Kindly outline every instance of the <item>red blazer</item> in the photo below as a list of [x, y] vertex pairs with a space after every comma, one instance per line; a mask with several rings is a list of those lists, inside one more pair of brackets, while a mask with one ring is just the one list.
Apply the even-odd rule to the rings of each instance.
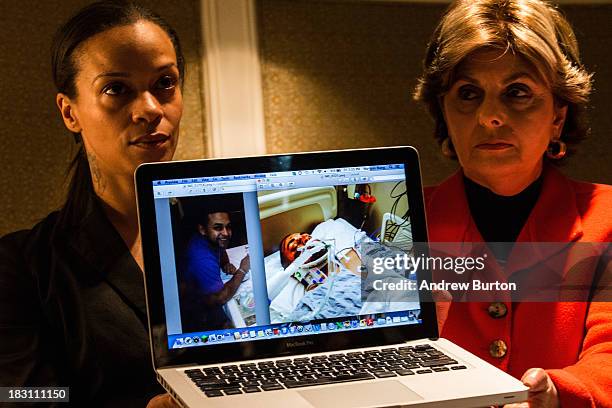
[[[468, 303], [438, 304], [440, 335], [449, 339], [519, 379], [528, 368], [537, 367], [545, 368], [557, 387], [562, 407], [612, 407], [612, 301], [604, 302], [515, 303], [507, 306], [507, 314], [500, 319], [489, 316], [487, 303]], [[545, 166], [541, 194], [516, 242], [612, 242], [612, 186], [578, 182], [568, 179], [552, 166]], [[430, 242], [479, 242], [483, 240], [470, 214], [463, 183], [462, 173], [459, 171], [438, 186], [424, 189]], [[493, 357], [488, 349], [494, 340], [503, 340], [508, 347], [504, 357]], [[511, 253], [507, 265], [514, 262]], [[612, 293], [608, 291], [608, 300], [612, 300]], [[530, 260], [520, 259], [523, 265]]]

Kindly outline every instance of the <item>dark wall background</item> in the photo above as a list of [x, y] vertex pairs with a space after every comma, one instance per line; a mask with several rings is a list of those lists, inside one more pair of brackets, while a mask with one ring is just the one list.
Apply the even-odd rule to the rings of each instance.
[[[75, 151], [75, 145], [70, 134], [64, 127], [55, 104], [55, 89], [51, 79], [50, 56], [51, 39], [57, 28], [77, 10], [93, 1], [63, 0], [49, 0], [43, 1], [25, 0], [21, 1], [3, 1], [0, 22], [0, 115], [2, 122], [0, 129], [0, 189], [2, 196], [0, 203], [0, 236], [15, 229], [28, 228], [62, 203], [64, 198], [65, 176], [68, 165]], [[141, 2], [161, 14], [178, 32], [181, 39], [186, 59], [187, 71], [184, 93], [185, 108], [181, 129], [181, 138], [175, 157], [184, 159], [202, 157], [205, 153], [205, 142], [200, 72], [201, 67], [199, 5], [198, 0], [176, 0], [172, 2], [160, 0], [146, 0]]]
[[[456, 168], [456, 163], [443, 158], [432, 136], [433, 124], [425, 110], [410, 98], [420, 72], [426, 45], [446, 5], [408, 2], [283, 0], [257, 0], [260, 44], [263, 61], [263, 82], [267, 143], [268, 152], [298, 151], [407, 144], [415, 145], [421, 153], [424, 184], [438, 183]], [[608, 47], [612, 40], [612, 5], [563, 5], [562, 9], [574, 25], [586, 66], [595, 73], [595, 91], [592, 98], [592, 136], [579, 147], [579, 151], [564, 167], [564, 171], [574, 178], [610, 184], [612, 180], [611, 142], [612, 116], [608, 112], [612, 95], [612, 60]]]

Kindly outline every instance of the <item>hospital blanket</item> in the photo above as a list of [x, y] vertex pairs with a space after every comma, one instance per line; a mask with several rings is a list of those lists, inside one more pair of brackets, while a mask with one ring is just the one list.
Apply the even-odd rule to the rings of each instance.
[[305, 294], [289, 317], [289, 321], [306, 321], [344, 316], [358, 315], [361, 309], [361, 279], [347, 270], [343, 269], [336, 274], [332, 275], [322, 284], [313, 290]]

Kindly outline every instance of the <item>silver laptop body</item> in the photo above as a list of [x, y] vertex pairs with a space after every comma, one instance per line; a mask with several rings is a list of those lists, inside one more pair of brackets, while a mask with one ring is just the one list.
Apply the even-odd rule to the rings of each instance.
[[[372, 254], [387, 249], [411, 251], [414, 243], [427, 241], [418, 153], [411, 146], [240, 158], [145, 164], [135, 172], [145, 268], [146, 293], [153, 362], [159, 382], [183, 407], [397, 407], [401, 406], [466, 407], [501, 405], [527, 400], [527, 390], [521, 382], [438, 335], [435, 306], [428, 291], [414, 291], [390, 299], [366, 286], [367, 276], [377, 278], [371, 273]], [[231, 220], [230, 244], [220, 249], [204, 232], [202, 215], [215, 213]], [[208, 288], [231, 285], [232, 275], [220, 270], [239, 266], [248, 253], [250, 268], [230, 300], [219, 306]], [[282, 264], [283, 239], [292, 233], [308, 233], [308, 239], [291, 264]], [[197, 252], [203, 244], [219, 256], [219, 276], [198, 272], [206, 257]], [[419, 270], [409, 277], [417, 283], [432, 277]]]

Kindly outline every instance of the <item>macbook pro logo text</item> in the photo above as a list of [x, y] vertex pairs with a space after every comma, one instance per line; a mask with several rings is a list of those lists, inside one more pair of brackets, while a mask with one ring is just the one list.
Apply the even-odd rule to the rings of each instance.
[[297, 341], [289, 342], [285, 343], [286, 347], [289, 348], [303, 347], [307, 346], [311, 346], [315, 344], [315, 342], [310, 340], [305, 340], [301, 341]]

